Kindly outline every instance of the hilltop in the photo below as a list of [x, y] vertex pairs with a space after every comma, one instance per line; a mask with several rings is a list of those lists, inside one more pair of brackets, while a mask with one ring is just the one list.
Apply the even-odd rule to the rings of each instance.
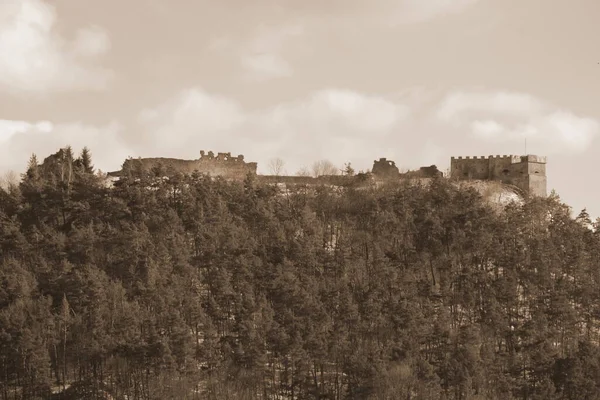
[[[217, 153], [201, 151], [199, 160], [184, 160], [169, 158], [147, 158], [129, 159], [125, 161], [121, 170], [109, 173], [107, 178], [111, 183], [126, 175], [140, 176], [146, 174], [158, 176], [171, 176], [178, 173], [188, 174], [194, 172], [231, 180], [243, 181], [247, 174], [255, 175], [260, 182], [274, 184], [284, 188], [293, 185], [304, 185], [313, 186], [326, 185], [338, 187], [349, 186], [367, 186], [399, 181], [410, 181], [414, 183], [427, 184], [431, 179], [444, 177], [443, 173], [434, 165], [404, 172], [400, 172], [394, 161], [383, 158], [374, 161], [372, 170], [364, 173], [355, 174], [353, 170], [338, 169], [322, 160], [320, 168], [314, 167], [314, 175], [304, 174], [300, 176], [278, 175], [257, 175], [257, 163], [246, 163], [243, 154], [233, 158], [230, 153]], [[536, 182], [533, 191], [539, 195], [545, 195], [545, 169], [540, 169], [546, 162], [545, 158], [534, 156], [489, 156], [491, 157], [458, 158], [452, 157], [450, 175], [445, 177], [463, 188], [473, 188], [479, 192], [488, 203], [495, 205], [495, 209], [501, 209], [512, 201], [521, 202], [529, 194], [530, 188], [528, 167], [534, 164], [536, 178], [542, 177], [541, 183]], [[503, 169], [502, 177], [492, 172]]]
[[600, 392], [600, 233], [584, 212], [571, 219], [569, 207], [556, 196], [527, 196], [497, 213], [485, 199], [511, 197], [508, 183], [470, 180], [462, 182], [441, 177], [381, 180], [361, 174], [337, 176], [340, 185], [291, 183], [284, 189], [249, 172], [242, 181], [198, 173], [165, 175], [158, 168], [151, 173], [124, 174], [109, 188], [95, 172], [88, 151], [76, 158], [68, 148], [39, 163], [34, 156], [20, 182], [0, 191], [0, 383], [5, 398], [31, 399], [96, 397], [160, 399], [223, 398], [378, 400], [386, 398], [448, 400], [481, 399], [597, 399]]

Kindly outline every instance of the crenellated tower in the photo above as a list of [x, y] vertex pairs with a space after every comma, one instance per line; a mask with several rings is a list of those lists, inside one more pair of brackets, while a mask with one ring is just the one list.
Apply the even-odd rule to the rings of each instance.
[[547, 196], [546, 164], [547, 160], [545, 156], [527, 155], [495, 155], [497, 156], [479, 157], [451, 157], [450, 178], [457, 180], [491, 180], [513, 185], [519, 188], [525, 193], [534, 196]]

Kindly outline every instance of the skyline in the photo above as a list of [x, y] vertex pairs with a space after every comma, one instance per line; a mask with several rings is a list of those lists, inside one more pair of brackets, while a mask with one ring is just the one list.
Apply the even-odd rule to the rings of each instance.
[[0, 54], [10, 55], [0, 59], [0, 171], [23, 169], [32, 152], [43, 158], [70, 144], [78, 152], [84, 145], [90, 148], [95, 166], [105, 171], [117, 170], [128, 156], [197, 159], [201, 149], [245, 155], [247, 160], [258, 162], [259, 173], [266, 173], [270, 158], [283, 158], [289, 175], [323, 158], [341, 166], [349, 161], [357, 171], [370, 169], [374, 160], [385, 157], [407, 170], [435, 164], [444, 172], [453, 156], [481, 156], [525, 153], [548, 156], [548, 193], [554, 188], [575, 213], [586, 207], [593, 217], [600, 216], [599, 191], [593, 184], [595, 156], [598, 151], [600, 74], [595, 38], [600, 34], [594, 15], [600, 15], [600, 4], [592, 0], [565, 2], [478, 0], [389, 1], [383, 0], [318, 3], [295, 0], [280, 2], [261, 0], [250, 4], [233, 1], [166, 2], [158, 0], [121, 2], [9, 0], [0, 4]]

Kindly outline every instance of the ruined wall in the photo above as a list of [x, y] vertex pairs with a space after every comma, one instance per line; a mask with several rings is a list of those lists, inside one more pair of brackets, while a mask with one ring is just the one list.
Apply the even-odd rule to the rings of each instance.
[[422, 167], [418, 170], [414, 170], [401, 173], [400, 172], [394, 161], [388, 160], [385, 158], [380, 158], [379, 160], [375, 160], [372, 169], [372, 175], [378, 179], [406, 179], [429, 178], [437, 176], [443, 176], [443, 173], [434, 165]]
[[426, 178], [443, 177], [443, 172], [439, 171], [436, 165], [432, 165], [427, 167], [422, 167], [418, 170], [410, 171], [400, 174], [400, 178], [411, 179]]
[[257, 163], [253, 162], [245, 163], [243, 154], [233, 158], [230, 153], [218, 153], [216, 157], [212, 151], [209, 151], [206, 155], [204, 151], [200, 151], [201, 158], [195, 161], [194, 166], [195, 170], [214, 176], [221, 176], [233, 179], [243, 180], [249, 172], [255, 176], [257, 172]]
[[460, 157], [456, 158], [451, 156], [451, 177], [460, 180], [473, 180], [471, 179], [485, 180], [490, 178], [490, 164], [487, 157]]
[[451, 158], [451, 170], [450, 175], [452, 179], [459, 180], [487, 180], [498, 181], [507, 184], [514, 185], [526, 193], [537, 196], [547, 196], [546, 177], [546, 157], [531, 155], [522, 156], [516, 155], [497, 155], [486, 157], [465, 157]]
[[388, 160], [385, 158], [380, 158], [379, 160], [375, 160], [372, 169], [372, 174], [380, 178], [398, 178], [400, 174], [399, 170], [396, 165], [394, 161]]
[[189, 174], [195, 171], [213, 176], [220, 176], [229, 179], [243, 180], [248, 173], [256, 175], [257, 167], [257, 163], [253, 162], [245, 163], [243, 154], [233, 158], [230, 153], [219, 153], [215, 156], [212, 151], [207, 153], [200, 151], [201, 159], [193, 160], [183, 160], [171, 158], [149, 158], [129, 159], [124, 162], [122, 172], [130, 170], [134, 172], [149, 171], [159, 169], [166, 174], [171, 174], [179, 172]]
[[171, 173], [175, 171], [180, 171], [185, 173], [193, 171], [193, 160], [183, 160], [171, 158], [139, 158], [137, 159], [127, 159], [124, 163], [121, 172], [131, 171], [132, 172], [152, 171], [153, 169], [160, 168], [166, 171], [166, 173]]
[[259, 175], [258, 178], [261, 183], [275, 184], [296, 185], [320, 185], [343, 186], [359, 183], [364, 180], [360, 176], [336, 175], [326, 175], [317, 177], [305, 176], [286, 176], [264, 175]]
[[[486, 157], [451, 157], [450, 179], [461, 181], [472, 180], [482, 180], [495, 181], [514, 186], [531, 195], [547, 196], [546, 165], [546, 157], [531, 155], [522, 156], [516, 155], [497, 155]], [[109, 173], [110, 176], [119, 176], [130, 171], [134, 173], [143, 171], [169, 175], [177, 172], [190, 173], [195, 171], [213, 176], [220, 176], [227, 179], [242, 180], [249, 174], [257, 175], [257, 163], [244, 161], [243, 154], [233, 158], [230, 153], [219, 153], [215, 156], [213, 152], [200, 151], [200, 160], [183, 160], [171, 158], [143, 158], [126, 160], [121, 171]], [[372, 177], [382, 181], [402, 179], [428, 179], [443, 175], [435, 165], [404, 173], [400, 173], [394, 161], [381, 158], [373, 162]], [[338, 186], [359, 183], [355, 178], [344, 176], [324, 176], [319, 178], [295, 176], [259, 176], [264, 183], [314, 185], [324, 184]]]

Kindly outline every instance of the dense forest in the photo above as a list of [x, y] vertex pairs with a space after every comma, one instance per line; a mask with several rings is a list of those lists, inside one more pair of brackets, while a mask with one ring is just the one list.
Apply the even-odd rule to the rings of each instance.
[[301, 187], [281, 189], [248, 176], [244, 182], [230, 182], [197, 174], [163, 177], [163, 171], [132, 172], [110, 188], [94, 170], [89, 150], [76, 157], [69, 147], [40, 163], [33, 155], [23, 179], [0, 190], [0, 399], [22, 399], [420, 399], [600, 399], [600, 235], [584, 209], [575, 219], [556, 194], [510, 205], [498, 213], [473, 190], [460, 189], [442, 177], [426, 183], [395, 182], [381, 186]]

